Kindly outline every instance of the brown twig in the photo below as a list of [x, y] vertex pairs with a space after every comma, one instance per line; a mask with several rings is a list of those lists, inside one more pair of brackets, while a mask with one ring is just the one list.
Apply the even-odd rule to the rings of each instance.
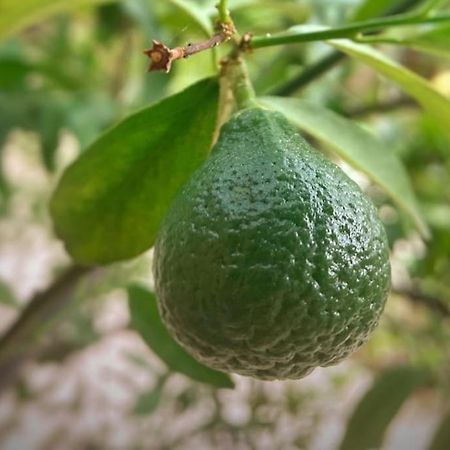
[[450, 319], [450, 304], [445, 300], [428, 294], [423, 292], [419, 289], [413, 288], [415, 289], [396, 289], [392, 291], [396, 294], [407, 298], [411, 301], [415, 303], [421, 304], [436, 312], [442, 316]]
[[412, 99], [405, 97], [401, 97], [391, 100], [389, 100], [383, 103], [373, 103], [356, 107], [350, 109], [343, 114], [349, 117], [360, 117], [375, 114], [388, 112], [395, 111], [401, 108], [415, 108], [419, 105]]
[[173, 61], [180, 59], [186, 58], [195, 54], [215, 47], [229, 40], [235, 32], [234, 26], [229, 23], [220, 23], [218, 26], [219, 31], [217, 33], [207, 40], [199, 43], [189, 44], [187, 46], [181, 47], [170, 48], [158, 41], [153, 40], [153, 47], [150, 49], [143, 51], [151, 60], [149, 71], [164, 71], [167, 73], [170, 71]]
[[14, 381], [25, 362], [32, 358], [39, 346], [37, 342], [38, 330], [47, 323], [57, 312], [62, 310], [71, 300], [80, 280], [90, 273], [94, 274], [96, 270], [74, 266], [59, 278], [46, 290], [37, 294], [29, 303], [13, 325], [0, 339], [0, 391]]

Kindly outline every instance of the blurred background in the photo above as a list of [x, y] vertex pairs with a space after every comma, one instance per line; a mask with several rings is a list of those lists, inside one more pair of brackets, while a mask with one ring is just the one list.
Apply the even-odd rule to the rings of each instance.
[[[48, 449], [266, 449], [362, 450], [361, 437], [372, 436], [377, 448], [389, 450], [450, 450], [450, 145], [439, 127], [409, 98], [365, 66], [339, 57], [318, 79], [298, 81], [299, 74], [331, 51], [325, 44], [294, 45], [256, 51], [247, 57], [257, 94], [279, 93], [307, 98], [358, 121], [374, 132], [405, 164], [433, 237], [425, 242], [401, 211], [368, 178], [342, 165], [375, 201], [388, 231], [392, 251], [393, 289], [380, 325], [367, 345], [346, 361], [333, 368], [320, 369], [298, 382], [263, 382], [232, 375], [235, 389], [217, 389], [170, 370], [130, 327], [125, 287], [132, 281], [151, 285], [151, 251], [134, 260], [96, 270], [45, 291], [72, 264], [61, 243], [55, 238], [47, 211], [48, 198], [64, 168], [108, 127], [134, 111], [175, 92], [216, 71], [211, 51], [176, 63], [170, 74], [147, 73], [148, 61], [142, 53], [154, 38], [174, 47], [203, 39], [215, 11], [213, 1], [147, 0], [50, 2], [0, 0], [0, 339], [0, 448], [5, 450]], [[360, 0], [245, 0], [231, 1], [233, 17], [240, 32], [272, 33], [306, 21], [338, 25], [363, 12]], [[382, 50], [431, 82], [435, 88], [450, 98], [450, 27], [431, 52], [388, 46]], [[32, 299], [40, 301], [40, 309], [26, 308]], [[389, 6], [421, 2], [381, 2]]]

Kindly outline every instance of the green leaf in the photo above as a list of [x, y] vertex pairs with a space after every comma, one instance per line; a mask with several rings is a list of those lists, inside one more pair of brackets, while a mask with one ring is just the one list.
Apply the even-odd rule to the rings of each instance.
[[450, 411], [444, 418], [438, 428], [433, 438], [428, 450], [446, 450], [450, 449]]
[[18, 57], [0, 57], [0, 87], [2, 90], [6, 90], [18, 88], [22, 88], [25, 81], [26, 76], [30, 73], [33, 68], [34, 67], [23, 59]]
[[450, 205], [443, 203], [422, 203], [422, 209], [427, 220], [431, 227], [444, 230], [450, 231]]
[[377, 71], [398, 84], [400, 88], [417, 100], [433, 117], [438, 125], [439, 123], [449, 140], [450, 138], [450, 101], [438, 92], [424, 79], [397, 63], [378, 51], [365, 45], [356, 44], [348, 40], [343, 39], [341, 40], [330, 40], [329, 43], [343, 52], [367, 64]]
[[346, 432], [340, 446], [340, 450], [381, 449], [384, 435], [390, 423], [408, 397], [418, 388], [425, 385], [429, 378], [428, 373], [421, 369], [410, 367], [397, 367], [386, 372], [377, 378], [372, 386], [364, 396], [355, 409], [348, 423]]
[[[436, 27], [417, 34], [403, 37], [396, 37], [390, 38], [388, 33], [386, 42], [410, 47], [440, 57], [450, 58], [450, 25], [447, 24], [442, 26]], [[380, 35], [382, 41], [385, 35]]]
[[360, 5], [354, 13], [352, 17], [352, 21], [361, 21], [373, 18], [381, 15], [392, 5], [400, 2], [392, 2], [392, 0], [364, 0]]
[[19, 303], [15, 296], [9, 287], [6, 283], [0, 280], [0, 304], [11, 307], [15, 308], [19, 308]]
[[0, 39], [22, 28], [44, 19], [54, 14], [75, 9], [79, 7], [112, 0], [109, 0], [20, 0], [0, 0]]
[[150, 415], [156, 410], [159, 405], [161, 398], [162, 393], [162, 389], [157, 387], [156, 389], [144, 393], [140, 395], [138, 399], [134, 409], [134, 413], [138, 415]]
[[41, 143], [41, 158], [46, 168], [49, 172], [53, 172], [55, 168], [55, 161], [56, 153], [59, 141], [59, 134], [60, 130], [63, 126], [63, 117], [59, 109], [50, 103], [43, 105], [43, 109], [41, 113], [39, 126]]
[[450, 1], [446, 0], [427, 0], [421, 3], [424, 3], [416, 9], [416, 12], [426, 15], [436, 11], [448, 5]]
[[50, 208], [57, 235], [62, 238], [74, 260], [82, 264], [107, 263], [134, 257], [152, 246], [161, 220], [165, 214], [176, 192], [207, 156], [212, 142], [216, 124], [219, 85], [215, 79], [206, 79], [195, 84], [183, 91], [129, 117], [103, 135], [66, 170], [51, 200]]
[[149, 415], [153, 413], [158, 407], [160, 403], [164, 387], [166, 382], [169, 377], [170, 373], [165, 373], [159, 377], [156, 386], [152, 389], [148, 391], [141, 394], [138, 398], [134, 408], [134, 413], [138, 415]]
[[213, 32], [213, 30], [209, 14], [208, 8], [200, 6], [193, 1], [185, 0], [169, 0], [170, 2], [192, 18], [200, 27], [202, 29], [206, 36], [210, 36]]
[[279, 97], [264, 97], [258, 100], [265, 106], [278, 110], [299, 127], [333, 148], [336, 153], [354, 167], [363, 172], [383, 189], [414, 221], [421, 232], [427, 237], [428, 229], [421, 216], [417, 202], [407, 173], [402, 163], [391, 149], [387, 149], [376, 137], [356, 123], [320, 106], [300, 99]]
[[202, 365], [185, 352], [172, 338], [162, 322], [158, 311], [156, 299], [153, 293], [138, 285], [131, 285], [128, 289], [129, 306], [131, 318], [131, 327], [137, 331], [142, 337], [148, 346], [161, 358], [172, 371], [181, 373], [195, 380], [212, 385], [219, 388], [233, 388], [234, 384], [228, 375], [214, 370]]

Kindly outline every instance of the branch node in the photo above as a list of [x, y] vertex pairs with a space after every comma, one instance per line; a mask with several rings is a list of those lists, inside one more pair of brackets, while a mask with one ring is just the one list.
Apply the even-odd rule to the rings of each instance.
[[240, 42], [239, 45], [239, 50], [244, 53], [252, 50], [251, 46], [251, 42], [253, 37], [253, 34], [250, 32], [246, 32], [242, 37]]

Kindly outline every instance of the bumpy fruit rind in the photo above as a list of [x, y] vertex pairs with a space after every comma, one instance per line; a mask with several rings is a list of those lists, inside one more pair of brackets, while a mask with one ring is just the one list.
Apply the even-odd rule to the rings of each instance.
[[332, 365], [340, 361], [364, 343], [376, 325], [385, 303], [390, 283], [389, 251], [385, 231], [371, 202], [345, 174], [306, 142], [281, 114], [257, 109], [242, 111], [222, 128], [221, 135], [209, 159], [192, 177], [177, 196], [160, 230], [155, 247], [154, 266], [155, 286], [162, 318], [177, 341], [198, 360], [213, 368], [263, 379], [298, 379], [310, 373], [315, 367]]

